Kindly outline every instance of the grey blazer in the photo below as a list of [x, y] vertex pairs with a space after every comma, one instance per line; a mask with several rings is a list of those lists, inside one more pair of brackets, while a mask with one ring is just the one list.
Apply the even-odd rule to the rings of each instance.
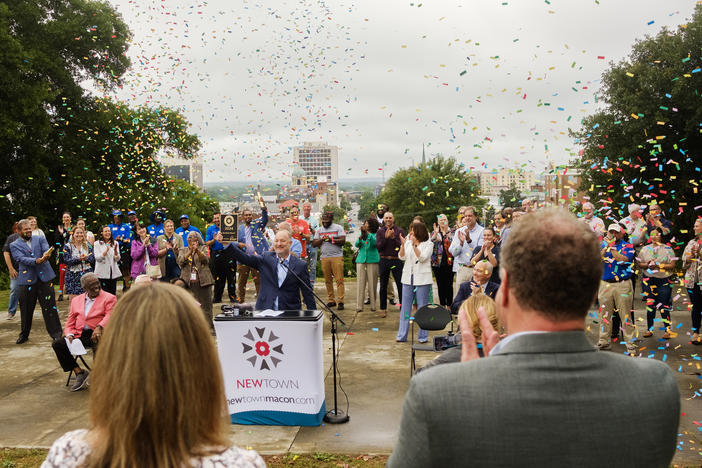
[[489, 357], [469, 362], [436, 366], [412, 378], [404, 403], [398, 442], [388, 462], [388, 467], [454, 467], [458, 466], [531, 467], [557, 466], [562, 467], [668, 467], [674, 453], [680, 412], [680, 399], [677, 383], [672, 371], [664, 363], [598, 351], [590, 344], [582, 331], [519, 335]]

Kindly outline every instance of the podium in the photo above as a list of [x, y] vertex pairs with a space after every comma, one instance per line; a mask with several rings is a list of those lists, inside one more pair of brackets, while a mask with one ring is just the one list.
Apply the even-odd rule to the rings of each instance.
[[326, 412], [322, 342], [323, 313], [317, 309], [296, 311], [254, 311], [251, 316], [236, 316], [220, 314], [215, 317], [214, 324], [217, 336], [217, 345], [225, 386], [225, 391], [231, 422], [237, 424], [319, 426]]

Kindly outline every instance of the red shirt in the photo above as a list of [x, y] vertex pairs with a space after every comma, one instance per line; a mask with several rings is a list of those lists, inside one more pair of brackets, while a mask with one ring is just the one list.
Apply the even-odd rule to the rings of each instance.
[[311, 233], [308, 223], [304, 220], [300, 218], [295, 223], [291, 218], [285, 219], [293, 228], [293, 233], [297, 227], [298, 234], [292, 236], [299, 241], [301, 242], [302, 248], [301, 258], [306, 258], [306, 239], [303, 235], [309, 236]]

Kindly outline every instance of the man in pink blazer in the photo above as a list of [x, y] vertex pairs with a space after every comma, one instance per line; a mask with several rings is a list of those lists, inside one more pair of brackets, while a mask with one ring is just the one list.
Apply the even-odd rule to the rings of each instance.
[[70, 391], [77, 391], [85, 388], [88, 384], [89, 371], [81, 369], [66, 343], [66, 339], [72, 343], [76, 338], [80, 340], [85, 348], [92, 347], [95, 354], [98, 344], [116, 301], [116, 296], [101, 290], [100, 281], [94, 273], [86, 273], [81, 278], [81, 285], [86, 292], [73, 298], [70, 304], [70, 309], [64, 331], [65, 339], [56, 339], [52, 345], [58, 359], [64, 371], [68, 372], [74, 371], [76, 375], [76, 380]]

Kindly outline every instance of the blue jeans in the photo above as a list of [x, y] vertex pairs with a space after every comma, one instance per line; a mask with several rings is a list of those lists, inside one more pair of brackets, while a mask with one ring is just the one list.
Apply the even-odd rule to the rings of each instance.
[[656, 312], [659, 308], [666, 331], [671, 325], [670, 313], [672, 305], [672, 288], [668, 278], [658, 278], [647, 276], [642, 277], [642, 295], [646, 306], [647, 318], [647, 328], [649, 331], [653, 329]]
[[[432, 286], [431, 284], [414, 286], [413, 284], [402, 284], [402, 299], [399, 324], [397, 336], [396, 340], [403, 341], [407, 341], [409, 330], [409, 319], [412, 313], [412, 305], [416, 297], [417, 308], [420, 308], [428, 303], [429, 294]], [[428, 331], [419, 328], [418, 341], [425, 342], [428, 340]]]
[[307, 253], [308, 268], [309, 274], [310, 282], [313, 288], [316, 280], [317, 261], [318, 253], [319, 249], [311, 247], [310, 248], [308, 244]]
[[10, 292], [8, 308], [8, 314], [14, 316], [16, 312], [18, 307], [19, 293], [19, 288], [17, 282], [17, 278], [10, 278]]

